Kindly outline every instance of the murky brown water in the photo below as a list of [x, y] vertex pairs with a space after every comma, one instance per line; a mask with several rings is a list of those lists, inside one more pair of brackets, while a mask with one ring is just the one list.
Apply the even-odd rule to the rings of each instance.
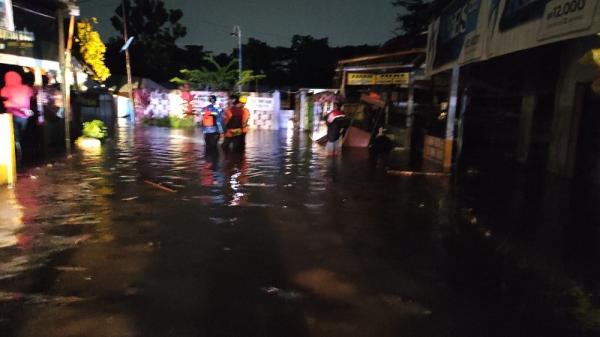
[[[553, 200], [531, 201], [514, 186], [498, 192], [496, 199], [484, 184], [469, 176], [458, 184], [445, 177], [392, 177], [371, 166], [363, 150], [346, 151], [341, 158], [326, 158], [323, 149], [294, 133], [256, 132], [249, 135], [246, 153], [205, 156], [201, 136], [190, 131], [123, 127], [101, 153], [81, 153], [68, 160], [32, 170], [21, 177], [15, 190], [0, 189], [3, 204], [0, 208], [0, 336], [552, 336], [597, 335], [600, 315], [594, 294], [598, 294], [597, 274], [583, 271], [597, 268], [596, 229], [585, 221], [571, 221], [569, 212], [556, 222], [545, 221], [540, 208]], [[556, 248], [581, 239], [585, 244], [564, 254], [556, 254]], [[566, 223], [574, 223], [580, 234], [564, 239]], [[558, 198], [556, 209], [568, 209]], [[525, 212], [533, 204], [538, 209]]]

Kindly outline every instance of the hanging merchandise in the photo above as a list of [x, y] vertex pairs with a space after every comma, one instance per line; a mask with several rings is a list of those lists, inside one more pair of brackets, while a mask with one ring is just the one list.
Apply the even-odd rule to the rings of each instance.
[[578, 62], [585, 65], [593, 65], [597, 67], [595, 77], [593, 82], [591, 86], [592, 89], [595, 93], [600, 94], [600, 48], [596, 49], [593, 49], [587, 52]]

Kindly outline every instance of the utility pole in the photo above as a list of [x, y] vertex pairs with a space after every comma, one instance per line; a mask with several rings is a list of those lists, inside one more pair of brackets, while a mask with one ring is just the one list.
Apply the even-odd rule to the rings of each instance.
[[[242, 77], [242, 34], [241, 29], [239, 25], [237, 25], [233, 27], [233, 31], [230, 35], [235, 36], [238, 38], [238, 73], [239, 71], [238, 77], [238, 81], [241, 82]], [[241, 94], [242, 88], [242, 87], [241, 83], [238, 86], [238, 90]]]
[[[129, 100], [132, 108], [131, 111], [132, 116], [130, 116], [130, 119], [133, 119], [135, 115], [133, 89], [131, 69], [129, 50], [129, 48], [125, 48], [125, 53], [126, 69], [127, 77]], [[123, 28], [123, 38], [125, 44], [128, 40], [127, 21], [126, 12], [125, 7], [126, 1], [122, 0], [122, 6]]]
[[68, 155], [71, 153], [71, 143], [70, 124], [72, 111], [70, 99], [71, 95], [70, 90], [70, 82], [67, 75], [71, 73], [71, 53], [74, 30], [75, 16], [79, 16], [79, 8], [73, 0], [67, 4], [67, 8], [70, 17], [69, 22], [67, 41], [67, 45], [65, 49], [64, 20], [64, 8], [59, 8], [57, 14], [59, 41], [59, 58], [61, 65], [61, 90], [63, 94], [63, 102], [65, 130], [65, 147]]
[[72, 113], [71, 98], [71, 84], [68, 77], [68, 74], [72, 74], [72, 66], [71, 61], [72, 51], [72, 43], [74, 31], [74, 16], [70, 15], [68, 32], [67, 41], [67, 45], [65, 53], [65, 57], [64, 78], [66, 87], [65, 94], [64, 108], [65, 112], [64, 118], [65, 124], [65, 132], [66, 150], [69, 155], [71, 151], [71, 144], [70, 125]]

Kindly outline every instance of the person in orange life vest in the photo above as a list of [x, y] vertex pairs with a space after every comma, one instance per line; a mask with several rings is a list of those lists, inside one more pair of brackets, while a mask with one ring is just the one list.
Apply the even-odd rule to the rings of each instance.
[[244, 106], [247, 100], [245, 96], [240, 97], [232, 96], [233, 104], [225, 113], [224, 124], [226, 126], [225, 137], [223, 144], [223, 148], [226, 150], [230, 149], [232, 143], [235, 149], [243, 149], [245, 145], [245, 137], [248, 130], [249, 111]]
[[30, 108], [31, 97], [35, 94], [32, 88], [23, 84], [21, 76], [16, 71], [8, 71], [4, 77], [5, 86], [0, 91], [0, 95], [4, 101], [4, 105], [6, 112], [11, 113], [13, 117], [15, 146], [16, 148], [17, 162], [20, 162], [22, 157], [22, 150], [21, 143], [23, 133], [27, 125], [28, 118], [34, 115]]
[[341, 151], [342, 141], [340, 138], [342, 138], [347, 128], [347, 120], [345, 114], [341, 111], [341, 102], [334, 102], [332, 111], [325, 115], [325, 119], [327, 127], [327, 144], [326, 148], [327, 154], [332, 156], [337, 154]]
[[208, 99], [210, 104], [204, 108], [201, 116], [202, 118], [202, 130], [204, 135], [205, 145], [207, 151], [211, 151], [216, 149], [220, 136], [223, 132], [223, 110], [220, 108], [215, 106], [217, 99], [215, 95], [210, 95]]

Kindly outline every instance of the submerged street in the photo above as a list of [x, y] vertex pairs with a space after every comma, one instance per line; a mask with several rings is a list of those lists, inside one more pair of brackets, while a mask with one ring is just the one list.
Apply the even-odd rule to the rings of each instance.
[[245, 154], [205, 155], [201, 133], [163, 128], [122, 126], [99, 153], [79, 153], [21, 173], [16, 188], [0, 190], [4, 202], [0, 207], [0, 336], [371, 336], [597, 336], [600, 332], [598, 221], [597, 194], [589, 190], [574, 200], [563, 182], [544, 177], [498, 180], [474, 169], [458, 176], [390, 176], [380, 167], [372, 167], [365, 149], [345, 149], [342, 157], [326, 157], [324, 149], [297, 132], [251, 131]]

